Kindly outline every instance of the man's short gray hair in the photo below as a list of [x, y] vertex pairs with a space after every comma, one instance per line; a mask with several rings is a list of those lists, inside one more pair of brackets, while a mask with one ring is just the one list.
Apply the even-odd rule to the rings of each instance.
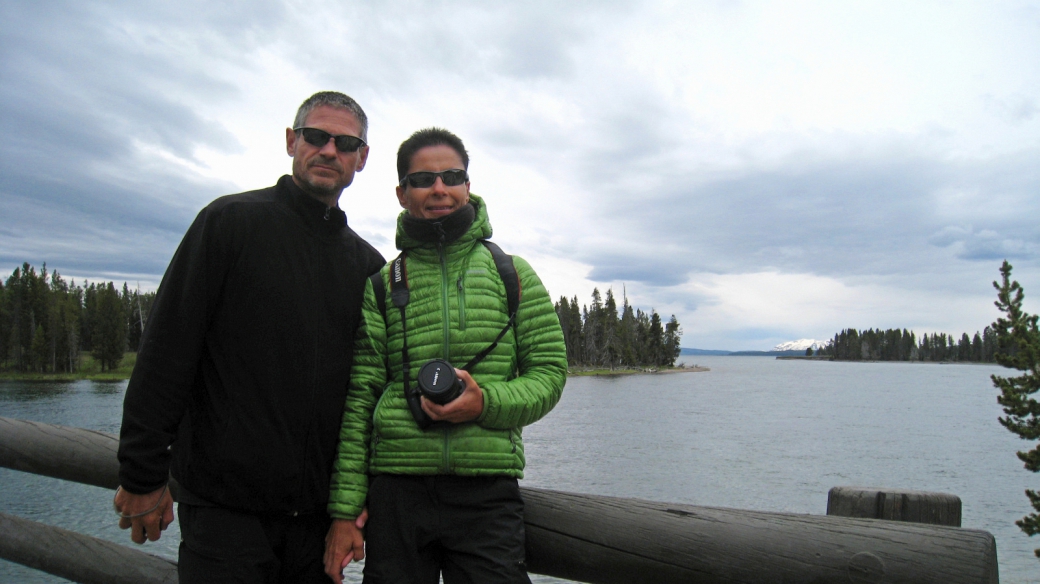
[[359, 137], [367, 142], [367, 131], [368, 123], [366, 114], [356, 101], [343, 93], [331, 91], [323, 91], [314, 94], [304, 101], [299, 108], [293, 125], [293, 129], [301, 127], [306, 123], [307, 116], [316, 108], [320, 106], [327, 106], [346, 110], [353, 114], [360, 124], [362, 133]]

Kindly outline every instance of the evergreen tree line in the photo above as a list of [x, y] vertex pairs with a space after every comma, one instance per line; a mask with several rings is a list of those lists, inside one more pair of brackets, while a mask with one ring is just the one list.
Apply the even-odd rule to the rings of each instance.
[[66, 281], [56, 270], [49, 273], [45, 264], [40, 272], [25, 262], [21, 268], [16, 268], [6, 282], [0, 282], [0, 369], [37, 373], [75, 372], [78, 368], [81, 354], [90, 353], [104, 371], [117, 368], [128, 349], [136, 350], [140, 342], [143, 323], [154, 298], [154, 291], [143, 294], [129, 290], [125, 281], [120, 292], [112, 282], [92, 283], [86, 281], [78, 287], [74, 280]]
[[858, 331], [854, 329], [844, 329], [818, 351], [818, 355], [832, 357], [839, 360], [910, 361], [926, 361], [994, 362], [998, 346], [996, 332], [988, 325], [981, 334], [977, 331], [972, 338], [965, 332], [959, 338], [943, 333], [925, 334], [918, 339], [914, 332], [903, 329], [873, 330]]
[[561, 296], [555, 307], [563, 329], [569, 366], [614, 368], [635, 368], [673, 366], [681, 351], [680, 342], [682, 330], [674, 314], [668, 323], [663, 323], [659, 314], [653, 310], [648, 314], [631, 306], [625, 295], [620, 313], [611, 288], [603, 299], [597, 287], [592, 293], [592, 305], [579, 307], [577, 296], [570, 300]]

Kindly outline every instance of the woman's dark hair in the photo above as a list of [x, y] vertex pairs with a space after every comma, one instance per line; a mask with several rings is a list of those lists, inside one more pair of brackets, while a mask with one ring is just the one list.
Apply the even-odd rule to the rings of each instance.
[[398, 181], [403, 180], [408, 171], [413, 157], [420, 149], [431, 146], [446, 145], [457, 152], [463, 163], [463, 169], [468, 171], [468, 155], [461, 139], [454, 134], [442, 128], [430, 127], [418, 131], [414, 133], [400, 145], [397, 156]]

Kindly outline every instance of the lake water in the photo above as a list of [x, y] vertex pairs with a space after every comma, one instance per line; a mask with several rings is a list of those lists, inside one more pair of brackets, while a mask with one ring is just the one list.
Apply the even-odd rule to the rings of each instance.
[[[989, 531], [996, 537], [1001, 579], [1005, 583], [1040, 582], [1040, 563], [1031, 552], [1040, 542], [1022, 534], [1013, 522], [1030, 511], [1023, 489], [1040, 487], [1040, 477], [1024, 470], [1014, 453], [1029, 446], [996, 422], [1002, 413], [988, 375], [1012, 373], [992, 365], [781, 361], [764, 357], [685, 357], [686, 363], [710, 367], [710, 372], [570, 379], [559, 406], [545, 419], [525, 430], [528, 464], [524, 486], [701, 505], [825, 515], [828, 489], [836, 485], [878, 486], [952, 493], [963, 499], [962, 526]], [[111, 510], [111, 492], [0, 468], [0, 511], [131, 545], [127, 533], [117, 529]], [[117, 432], [125, 383], [24, 384], [0, 382], [0, 416]], [[58, 582], [62, 580], [0, 560], [0, 582]], [[176, 522], [158, 543], [145, 545], [144, 550], [175, 559], [178, 535]], [[533, 575], [535, 584], [561, 581]], [[349, 581], [360, 582], [356, 568], [350, 568]]]

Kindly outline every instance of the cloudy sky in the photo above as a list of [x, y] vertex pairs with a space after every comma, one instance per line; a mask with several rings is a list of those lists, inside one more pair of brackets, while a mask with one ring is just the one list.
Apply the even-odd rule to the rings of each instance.
[[680, 319], [684, 347], [763, 350], [796, 338], [828, 338], [843, 327], [909, 328], [920, 332], [974, 333], [996, 318], [991, 284], [1004, 257], [1012, 263], [1034, 314], [1040, 303], [1040, 3], [1019, 1], [771, 2], [712, 1], [572, 2], [385, 1], [113, 2], [45, 1], [0, 3], [0, 275], [25, 262], [56, 269], [67, 278], [124, 281], [154, 289], [186, 227], [200, 208], [221, 194], [268, 186], [290, 169], [283, 136], [301, 100], [319, 89], [341, 90], [359, 100], [371, 119], [369, 164], [340, 200], [354, 228], [391, 258], [396, 214], [394, 157], [398, 144], [416, 129], [436, 124], [460, 134], [471, 154], [472, 190], [487, 199], [496, 242], [533, 263], [555, 299], [564, 295], [588, 304], [593, 287], [626, 293], [633, 305]]

